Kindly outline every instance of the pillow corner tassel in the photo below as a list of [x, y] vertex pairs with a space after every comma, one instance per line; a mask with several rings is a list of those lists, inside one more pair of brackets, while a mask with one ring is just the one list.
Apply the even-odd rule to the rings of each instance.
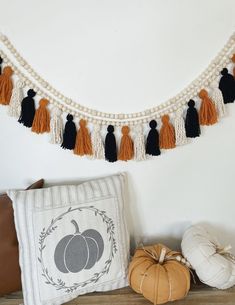
[[48, 106], [49, 102], [47, 99], [43, 98], [39, 101], [39, 108], [36, 110], [32, 126], [31, 130], [36, 133], [39, 134], [47, 132], [50, 132], [50, 114], [48, 109], [47, 108], [47, 104]]
[[162, 123], [162, 125], [160, 131], [160, 148], [165, 149], [172, 149], [176, 147], [175, 131], [173, 126], [170, 122], [170, 118], [169, 115], [166, 114], [161, 117]]
[[74, 150], [74, 154], [81, 156], [88, 155], [88, 156], [92, 156], [93, 154], [92, 148], [91, 137], [87, 127], [87, 121], [83, 119], [82, 118], [79, 122], [79, 125], [80, 127], [77, 133], [75, 145]]
[[120, 149], [118, 157], [118, 160], [125, 161], [127, 161], [133, 159], [134, 155], [134, 145], [132, 140], [129, 134], [130, 133], [130, 129], [129, 126], [125, 125], [126, 126], [123, 126], [121, 130], [122, 134], [121, 142], [120, 145]]
[[207, 91], [204, 89], [203, 89], [199, 92], [198, 96], [199, 96], [201, 100], [201, 104], [199, 112], [199, 121], [201, 125], [207, 125], [207, 126], [216, 124], [218, 120], [217, 117], [216, 107], [210, 98]]

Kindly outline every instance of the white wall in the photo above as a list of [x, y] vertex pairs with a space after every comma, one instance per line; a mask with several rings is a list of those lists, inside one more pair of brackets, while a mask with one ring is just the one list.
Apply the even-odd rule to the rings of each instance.
[[[140, 111], [145, 108], [159, 104], [177, 93], [203, 71], [235, 29], [235, 4], [233, 0], [160, 0], [156, 1], [144, 0], [82, 0], [65, 1], [1, 0], [1, 30], [5, 32], [23, 55], [41, 75], [66, 95], [77, 99], [83, 104], [95, 108], [112, 112]], [[129, 204], [131, 230], [137, 241], [163, 241], [171, 245], [178, 245], [183, 231], [190, 223], [203, 222], [211, 223], [218, 229], [225, 245], [229, 242], [235, 246], [235, 191], [234, 186], [235, 160], [235, 105], [228, 105], [228, 116], [215, 126], [203, 129], [202, 136], [186, 146], [164, 153], [154, 160], [138, 163], [134, 162], [110, 164], [104, 161], [92, 161], [81, 158], [48, 143], [48, 136], [37, 136], [6, 115], [6, 109], [0, 108], [0, 190], [24, 187], [36, 179], [43, 177], [49, 183], [80, 180], [92, 177], [124, 171], [128, 172], [130, 196]]]

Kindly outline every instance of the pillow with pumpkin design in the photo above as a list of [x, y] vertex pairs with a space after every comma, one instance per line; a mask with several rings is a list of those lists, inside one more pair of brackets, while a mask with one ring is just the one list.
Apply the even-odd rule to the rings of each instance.
[[22, 274], [22, 281], [24, 301], [24, 305], [41, 305], [62, 304], [82, 294], [95, 291], [105, 291], [120, 288], [128, 285], [127, 277], [129, 258], [129, 237], [125, 217], [125, 175], [121, 174], [89, 181], [77, 185], [56, 186], [40, 190], [32, 190], [24, 192], [18, 191], [8, 191], [13, 203], [17, 233], [20, 246], [20, 263]]

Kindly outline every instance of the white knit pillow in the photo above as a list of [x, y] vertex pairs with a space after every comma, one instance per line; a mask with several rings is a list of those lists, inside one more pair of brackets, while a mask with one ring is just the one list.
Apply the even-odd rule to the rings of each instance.
[[184, 234], [181, 246], [182, 246], [182, 252], [185, 257], [190, 263], [195, 270], [200, 280], [206, 284], [210, 286], [215, 287], [219, 289], [226, 289], [232, 287], [235, 283], [235, 257], [225, 248], [220, 245], [216, 237], [209, 233], [209, 231], [203, 226], [195, 225], [188, 228]]
[[24, 305], [51, 305], [64, 303], [82, 294], [94, 291], [105, 291], [120, 288], [127, 285], [127, 271], [129, 259], [129, 238], [125, 218], [125, 196], [124, 191], [125, 183], [125, 176], [121, 174], [83, 183], [79, 185], [57, 186], [39, 190], [21, 191], [9, 191], [8, 193], [13, 202], [17, 233], [20, 247], [20, 264], [22, 272], [22, 280], [24, 300]]

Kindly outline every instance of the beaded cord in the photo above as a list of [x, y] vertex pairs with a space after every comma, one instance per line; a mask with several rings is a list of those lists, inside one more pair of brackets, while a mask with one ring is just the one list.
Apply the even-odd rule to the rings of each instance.
[[154, 118], [159, 118], [165, 114], [170, 114], [183, 107], [189, 99], [194, 97], [202, 87], [209, 86], [218, 76], [220, 70], [230, 62], [230, 58], [234, 50], [235, 34], [233, 34], [220, 52], [203, 73], [187, 87], [174, 97], [163, 103], [155, 107], [137, 113], [125, 114], [116, 114], [101, 112], [84, 106], [66, 97], [54, 88], [40, 76], [33, 69], [23, 58], [15, 48], [8, 38], [5, 35], [1, 34], [0, 39], [10, 52], [31, 77], [35, 81], [40, 84], [41, 88], [40, 88], [18, 69], [2, 51], [0, 53], [5, 62], [6, 62], [14, 69], [15, 73], [22, 77], [26, 84], [34, 89], [40, 95], [50, 100], [50, 102], [59, 108], [64, 112], [68, 112], [76, 116], [80, 119], [85, 119], [91, 121], [89, 122], [98, 123], [104, 125], [111, 124], [116, 126], [127, 125], [135, 125], [148, 122]]

